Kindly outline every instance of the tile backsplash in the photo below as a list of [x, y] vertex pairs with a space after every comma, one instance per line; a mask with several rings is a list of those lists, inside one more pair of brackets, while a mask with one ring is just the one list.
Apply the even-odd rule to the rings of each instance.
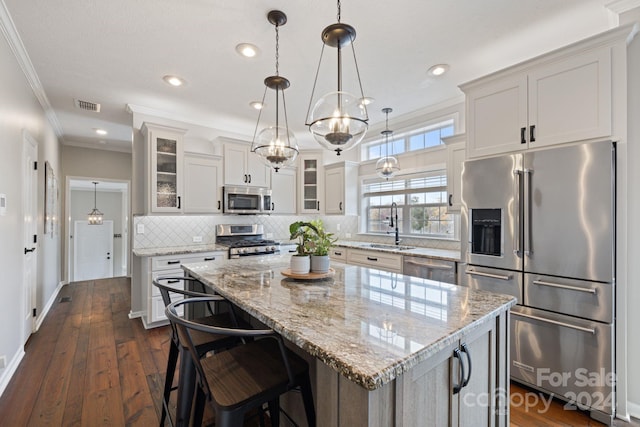
[[[289, 242], [289, 224], [298, 220], [322, 219], [327, 230], [337, 235], [340, 240], [367, 241], [378, 243], [393, 243], [393, 236], [358, 234], [358, 216], [342, 216], [278, 215], [265, 216], [221, 215], [210, 215], [144, 216], [133, 217], [133, 228], [134, 236], [133, 249], [164, 247], [189, 246], [196, 244], [210, 244], [215, 243], [215, 225], [220, 224], [244, 224], [253, 223], [264, 224], [264, 237], [283, 242]], [[448, 240], [408, 238], [403, 238], [402, 244], [443, 249], [459, 250], [460, 242]], [[193, 237], [201, 237], [202, 241], [194, 244]], [[144, 233], [138, 234], [139, 224], [144, 228]]]

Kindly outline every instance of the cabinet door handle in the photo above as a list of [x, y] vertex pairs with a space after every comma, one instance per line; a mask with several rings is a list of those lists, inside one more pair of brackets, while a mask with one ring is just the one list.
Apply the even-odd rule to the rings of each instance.
[[251, 176], [249, 173], [248, 178], [248, 183], [251, 183]]
[[221, 201], [218, 201], [218, 208], [216, 209], [220, 210], [221, 208]]
[[531, 125], [530, 128], [530, 142], [535, 142], [535, 125]]
[[472, 371], [472, 365], [470, 352], [468, 348], [466, 343], [462, 343], [461, 348], [462, 352], [465, 353], [468, 363], [468, 369], [467, 376], [463, 381], [461, 386], [465, 388], [468, 384], [471, 377]]
[[339, 210], [342, 211], [343, 207], [343, 202], [340, 202], [339, 205]]
[[274, 211], [275, 211], [275, 204], [273, 201], [272, 203], [271, 206], [272, 204], [271, 210]]
[[453, 394], [458, 394], [462, 388], [465, 376], [465, 372], [464, 365], [462, 361], [460, 349], [456, 347], [453, 351], [453, 354], [454, 358], [458, 359], [459, 363], [459, 381], [458, 385], [454, 384], [453, 389]]
[[205, 256], [204, 261], [212, 261], [216, 259], [216, 257], [206, 257]]
[[450, 193], [448, 202], [449, 206], [453, 206], [452, 200], [453, 194], [451, 194]]
[[173, 265], [174, 264], [180, 264], [180, 260], [175, 260], [173, 261], [167, 261], [167, 264]]
[[180, 209], [181, 209], [181, 196], [178, 196], [177, 199], [178, 205], [177, 203], [177, 208]]
[[246, 183], [248, 182], [247, 174], [244, 174], [244, 177], [243, 182]]
[[526, 127], [522, 127], [520, 131], [521, 131], [521, 139], [520, 143], [522, 144], [526, 144], [526, 136], [525, 138], [526, 132]]
[[320, 203], [321, 202], [317, 201], [317, 209], [319, 212], [320, 208]]
[[377, 262], [378, 260], [379, 259], [375, 257], [371, 257], [367, 256], [367, 260], [372, 261], [373, 261]]

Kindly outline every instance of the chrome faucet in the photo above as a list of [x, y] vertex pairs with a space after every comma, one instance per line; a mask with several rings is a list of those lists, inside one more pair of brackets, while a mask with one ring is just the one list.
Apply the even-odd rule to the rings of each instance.
[[[396, 202], [392, 202], [391, 207], [391, 216], [389, 226], [391, 227], [395, 227], [395, 245], [399, 245], [399, 244], [401, 240], [399, 237], [398, 220], [398, 207]], [[394, 206], [395, 208], [395, 224], [394, 221]]]

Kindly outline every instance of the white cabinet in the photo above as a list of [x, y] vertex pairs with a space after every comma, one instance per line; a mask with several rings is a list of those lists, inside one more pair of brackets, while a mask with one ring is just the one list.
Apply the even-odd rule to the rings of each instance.
[[298, 156], [299, 168], [298, 166], [299, 175], [298, 182], [300, 183], [298, 198], [299, 202], [298, 213], [308, 213], [321, 214], [324, 210], [324, 170], [322, 162], [322, 153], [318, 152], [308, 152], [302, 153]]
[[294, 169], [288, 168], [286, 169], [280, 169], [279, 171], [272, 174], [272, 194], [271, 198], [272, 204], [272, 213], [277, 214], [296, 214], [296, 177], [297, 171]]
[[185, 213], [221, 213], [222, 195], [222, 159], [217, 156], [199, 154], [186, 152], [184, 155], [184, 196], [182, 202]]
[[564, 55], [556, 52], [461, 86], [467, 97], [467, 132], [468, 158], [479, 157], [564, 143], [610, 136], [612, 132], [612, 117], [611, 113], [612, 87], [611, 48], [607, 46], [579, 52], [571, 52]]
[[358, 164], [354, 162], [341, 162], [329, 165], [325, 165], [325, 214], [357, 215], [358, 203]]
[[447, 213], [458, 213], [461, 209], [461, 186], [462, 168], [466, 153], [465, 133], [444, 138], [447, 149], [447, 190], [448, 194], [447, 209]]
[[264, 164], [258, 155], [252, 152], [250, 144], [224, 142], [224, 185], [248, 186], [261, 187], [270, 187], [271, 183], [271, 169]]
[[[167, 324], [164, 304], [160, 293], [157, 287], [153, 285], [153, 280], [159, 277], [164, 277], [169, 276], [180, 277], [184, 277], [184, 272], [181, 268], [181, 264], [201, 262], [217, 263], [223, 263], [227, 256], [226, 252], [222, 251], [194, 253], [145, 257], [141, 259], [140, 283], [141, 285], [143, 314], [142, 318], [145, 328], [151, 328]], [[184, 289], [184, 281], [177, 279], [168, 284], [179, 289]]]
[[183, 137], [186, 130], [144, 122], [141, 129], [146, 141], [146, 154], [147, 158], [145, 164], [147, 171], [145, 179], [147, 183], [145, 190], [147, 192], [146, 207], [147, 212], [182, 212], [183, 170]]
[[401, 254], [394, 254], [378, 251], [373, 251], [350, 248], [346, 250], [347, 263], [357, 265], [369, 267], [393, 272], [402, 273], [403, 263], [403, 259]]

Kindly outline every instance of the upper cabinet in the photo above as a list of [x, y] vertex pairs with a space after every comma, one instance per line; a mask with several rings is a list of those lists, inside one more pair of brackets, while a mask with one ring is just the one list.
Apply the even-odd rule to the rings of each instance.
[[322, 162], [322, 153], [318, 152], [309, 152], [307, 153], [302, 153], [298, 156], [299, 168], [298, 166], [299, 180], [299, 193], [298, 198], [299, 202], [298, 213], [311, 213], [320, 214], [324, 212], [324, 170]]
[[185, 213], [221, 213], [222, 195], [222, 158], [218, 156], [184, 152], [184, 196], [182, 202]]
[[296, 214], [296, 177], [297, 171], [292, 168], [284, 168], [272, 174], [272, 194], [271, 198], [272, 204], [272, 213], [277, 214]]
[[358, 203], [358, 164], [353, 162], [346, 162], [346, 161], [325, 166], [325, 214], [357, 215]]
[[612, 77], [611, 48], [606, 45], [577, 53], [572, 51], [564, 55], [557, 52], [461, 86], [467, 97], [467, 157], [479, 157], [533, 148], [610, 136], [612, 132]]
[[461, 184], [462, 168], [466, 153], [466, 134], [459, 134], [444, 138], [447, 149], [447, 190], [448, 194], [447, 207], [447, 213], [458, 213], [461, 209]]
[[141, 129], [146, 141], [147, 162], [146, 160], [148, 185], [146, 191], [148, 191], [147, 212], [182, 212], [183, 172], [183, 138], [186, 130], [144, 122]]
[[251, 148], [250, 144], [226, 142], [224, 144], [224, 184], [227, 185], [263, 187], [270, 187], [271, 183], [271, 169], [266, 166], [261, 160], [257, 154], [251, 152]]

